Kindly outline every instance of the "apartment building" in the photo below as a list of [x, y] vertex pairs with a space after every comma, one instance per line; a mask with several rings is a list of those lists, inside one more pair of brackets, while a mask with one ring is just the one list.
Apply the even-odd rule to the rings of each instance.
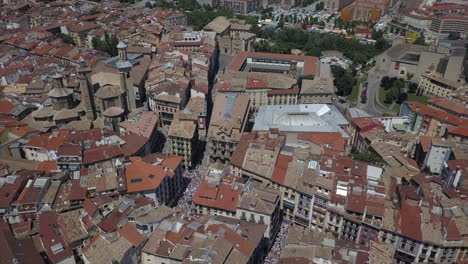
[[259, 0], [220, 0], [219, 4], [221, 5], [219, 6], [232, 10], [235, 14], [245, 15], [256, 10], [260, 7], [261, 4]]
[[391, 0], [356, 0], [342, 10], [342, 18], [346, 21], [354, 20], [367, 21], [378, 21], [381, 16], [384, 15], [391, 6], [392, 2]]
[[400, 111], [400, 115], [408, 117], [408, 130], [412, 132], [429, 136], [444, 136], [447, 126], [466, 126], [467, 122], [465, 119], [458, 117], [441, 110], [427, 106], [418, 102], [411, 101], [407, 101], [402, 104]]
[[245, 20], [237, 19], [229, 19], [223, 16], [219, 16], [212, 21], [203, 28], [204, 31], [215, 32], [216, 34], [216, 39], [218, 43], [220, 53], [225, 54], [229, 54], [234, 55], [240, 53], [240, 52], [251, 51], [253, 50], [253, 45], [256, 39], [256, 35], [250, 32], [252, 25], [248, 24]]
[[345, 7], [349, 5], [352, 1], [353, 0], [326, 0], [328, 1], [324, 1], [325, 6], [323, 7], [328, 10], [339, 11], [343, 9]]
[[464, 16], [454, 15], [450, 16], [445, 16], [437, 17], [433, 19], [430, 26], [430, 30], [436, 33], [456, 33], [467, 34], [468, 32], [468, 17]]
[[418, 88], [422, 93], [428, 96], [436, 96], [447, 97], [455, 93], [460, 90], [465, 86], [463, 82], [457, 82], [449, 80], [443, 77], [437, 73], [423, 73], [421, 77]]
[[211, 162], [217, 162], [224, 163], [228, 162], [238, 143], [248, 121], [248, 116], [250, 105], [249, 97], [245, 94], [229, 93], [218, 93], [215, 100], [208, 132], [208, 145]]
[[219, 216], [215, 217], [211, 216], [195, 216], [182, 221], [174, 217], [165, 220], [152, 234], [142, 250], [142, 254], [141, 259], [143, 264], [164, 263], [178, 263], [205, 262], [209, 259], [209, 262], [246, 263], [261, 263], [266, 254], [267, 247], [266, 240], [263, 236], [266, 226], [264, 225], [246, 222], [241, 220], [231, 221], [231, 219]]
[[176, 155], [183, 157], [184, 161], [184, 166], [187, 168], [191, 168], [194, 161], [194, 157], [199, 153], [197, 152], [198, 146], [198, 137], [197, 120], [190, 118], [185, 118], [183, 113], [178, 113], [178, 117], [174, 120], [172, 122], [169, 128], [168, 134], [170, 147], [171, 149], [171, 154]]
[[300, 90], [299, 100], [298, 100], [300, 104], [328, 104], [332, 103], [332, 101], [334, 94], [334, 89], [333, 80], [329, 78], [325, 78], [315, 77], [313, 80], [305, 79], [302, 80], [301, 91]]
[[177, 200], [182, 190], [183, 157], [171, 155], [157, 154], [153, 154], [142, 158], [138, 157], [130, 159], [126, 159], [123, 164], [124, 164], [126, 183], [127, 192], [133, 194], [141, 194], [152, 199], [160, 204], [171, 205]]
[[228, 70], [222, 77], [218, 85], [218, 91], [221, 93], [237, 93], [248, 94], [250, 101], [250, 110], [256, 113], [261, 106], [282, 104], [283, 105], [288, 105], [297, 104], [299, 95], [298, 81], [293, 77], [275, 73], [257, 72], [245, 72]]
[[241, 177], [251, 179], [255, 182], [260, 182], [280, 192], [280, 207], [285, 218], [295, 223], [311, 229], [323, 230], [327, 203], [333, 190], [334, 183], [333, 178], [325, 174], [320, 174], [318, 168], [322, 147], [311, 142], [307, 136], [303, 137], [296, 133], [278, 134], [274, 132], [266, 133], [255, 132], [243, 136], [231, 159], [230, 168], [232, 174]]
[[282, 215], [280, 208], [280, 201], [279, 194], [275, 189], [258, 187], [254, 182], [243, 183], [240, 177], [225, 173], [221, 170], [217, 170], [212, 168], [207, 175], [192, 199], [195, 206], [196, 213], [218, 216], [218, 215], [255, 223], [262, 224], [268, 226], [263, 235], [273, 241], [280, 227]]

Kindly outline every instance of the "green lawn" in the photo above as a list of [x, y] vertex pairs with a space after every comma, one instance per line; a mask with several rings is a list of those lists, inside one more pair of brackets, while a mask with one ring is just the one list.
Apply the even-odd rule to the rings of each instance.
[[364, 76], [363, 76], [359, 78], [356, 84], [353, 88], [352, 93], [347, 96], [347, 99], [350, 104], [351, 107], [356, 106], [358, 101], [359, 99], [360, 101], [360, 91], [361, 83], [365, 82], [367, 78]]
[[352, 93], [347, 96], [347, 100], [349, 101], [350, 105], [351, 106], [355, 106], [357, 105], [357, 101], [359, 96], [360, 84], [361, 82], [358, 81], [356, 85], [353, 88]]
[[384, 103], [385, 99], [386, 94], [391, 90], [386, 90], [382, 87], [381, 86], [379, 91], [378, 98], [378, 99], [380, 103], [381, 104], [389, 109], [394, 112], [399, 112], [400, 108], [401, 105], [394, 102], [395, 103], [389, 104]]
[[415, 94], [408, 94], [408, 101], [415, 101], [419, 102], [423, 104], [427, 104], [428, 98], [424, 96], [418, 96]]

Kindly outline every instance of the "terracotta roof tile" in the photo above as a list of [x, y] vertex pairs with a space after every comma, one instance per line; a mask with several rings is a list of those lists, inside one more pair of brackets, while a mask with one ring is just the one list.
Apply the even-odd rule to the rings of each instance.
[[318, 61], [317, 57], [309, 56], [292, 55], [282, 54], [263, 53], [255, 52], [242, 52], [237, 54], [228, 68], [237, 72], [241, 67], [247, 58], [252, 57], [261, 57], [281, 59], [287, 60], [291, 60], [304, 61], [304, 71], [303, 75], [317, 75], [317, 61]]
[[[192, 200], [196, 204], [212, 208], [217, 208], [232, 212], [235, 212], [243, 187], [237, 185], [237, 189], [233, 186], [234, 182], [238, 177], [231, 175], [227, 175], [223, 181], [217, 186], [211, 185], [207, 180], [203, 181], [196, 193], [194, 195]], [[227, 182], [229, 179], [229, 183]]]
[[153, 165], [142, 160], [134, 160], [130, 165], [126, 165], [125, 168], [127, 187], [128, 192], [139, 192], [149, 190], [155, 190], [159, 186], [163, 179], [167, 176], [167, 172], [164, 170], [163, 166], [157, 165]]
[[468, 126], [468, 120], [463, 119], [458, 117], [451, 114], [449, 114], [444, 111], [436, 109], [415, 101], [407, 101], [406, 104], [410, 107], [411, 111], [412, 111], [419, 114], [424, 116], [428, 116], [437, 120], [441, 122], [451, 124], [453, 125]]
[[292, 156], [280, 154], [278, 157], [272, 176], [272, 181], [278, 184], [284, 184], [286, 176], [286, 174], [289, 164], [289, 162], [291, 162], [293, 158]]
[[138, 248], [146, 239], [146, 237], [141, 234], [137, 231], [136, 226], [134, 223], [127, 223], [118, 231], [120, 235], [124, 237], [127, 240], [136, 248]]
[[407, 201], [401, 200], [400, 221], [400, 228], [403, 235], [416, 240], [420, 242], [422, 238], [420, 209], [417, 205], [410, 205]]

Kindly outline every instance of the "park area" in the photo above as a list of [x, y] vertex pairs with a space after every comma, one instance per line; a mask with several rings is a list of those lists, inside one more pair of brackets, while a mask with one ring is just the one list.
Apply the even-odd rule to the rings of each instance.
[[404, 101], [416, 101], [427, 105], [428, 98], [418, 93], [418, 86], [416, 83], [412, 83], [411, 80], [413, 76], [412, 74], [407, 74], [407, 79], [392, 77], [384, 76], [381, 81], [378, 97], [379, 103], [383, 106], [387, 108], [393, 113], [398, 113], [400, 109], [401, 105]]

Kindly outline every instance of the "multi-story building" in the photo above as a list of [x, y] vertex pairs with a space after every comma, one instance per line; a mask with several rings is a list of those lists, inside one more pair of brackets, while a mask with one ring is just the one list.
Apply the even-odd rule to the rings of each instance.
[[208, 132], [208, 145], [211, 161], [224, 163], [228, 162], [238, 143], [248, 121], [248, 116], [250, 105], [249, 98], [247, 94], [227, 93], [218, 93], [215, 100]]
[[271, 129], [277, 129], [284, 132], [339, 132], [345, 140], [349, 139], [349, 136], [347, 132], [349, 123], [345, 118], [338, 110], [335, 106], [327, 104], [301, 104], [299, 105], [270, 105], [260, 107], [255, 120], [253, 131], [258, 131], [267, 132]]
[[282, 214], [280, 208], [280, 200], [278, 191], [271, 188], [266, 188], [256, 187], [254, 182], [249, 182], [245, 184], [241, 183], [240, 177], [229, 174], [225, 175], [221, 170], [211, 169], [205, 179], [199, 187], [192, 200], [195, 206], [195, 213], [208, 214], [216, 216], [220, 215], [228, 217], [256, 223], [267, 225], [264, 236], [273, 241], [280, 227]]
[[342, 18], [346, 21], [354, 20], [369, 21], [378, 21], [380, 17], [384, 15], [392, 4], [392, 0], [356, 0], [342, 10]]
[[231, 9], [234, 13], [242, 15], [252, 12], [256, 10], [260, 7], [260, 1], [258, 0], [220, 0], [220, 6], [226, 8]]
[[171, 205], [177, 200], [182, 190], [183, 157], [171, 155], [153, 154], [142, 158], [140, 157], [124, 160], [127, 193], [141, 194], [156, 201], [160, 204]]
[[430, 28], [430, 30], [436, 33], [451, 33], [455, 32], [456, 33], [467, 34], [468, 32], [468, 17], [464, 16], [460, 16], [454, 15], [456, 16], [444, 16], [438, 17], [433, 19]]
[[300, 5], [303, 2], [300, 0], [281, 0], [281, 6], [284, 8], [293, 8]]
[[169, 80], [158, 83], [153, 83], [151, 86], [147, 87], [148, 99], [149, 107], [155, 112], [159, 115], [160, 125], [170, 125], [174, 117], [175, 113], [179, 112], [179, 111], [184, 109], [189, 99], [190, 91], [190, 84], [188, 80], [182, 80], [175, 83]]
[[293, 77], [275, 73], [253, 72], [244, 72], [228, 70], [228, 71], [224, 73], [218, 85], [218, 92], [223, 93], [237, 93], [248, 94], [250, 101], [250, 110], [256, 113], [261, 106], [270, 105], [289, 105], [298, 104], [299, 88], [297, 82]]
[[440, 174], [445, 163], [449, 160], [451, 153], [452, 149], [455, 145], [451, 142], [443, 139], [433, 138], [430, 143], [429, 148], [425, 157], [423, 164], [423, 168], [428, 168], [430, 172], [434, 175], [438, 175]]
[[266, 229], [266, 225], [251, 223], [239, 220], [232, 221], [232, 219], [219, 216], [215, 217], [209, 216], [195, 216], [182, 221], [174, 217], [165, 220], [164, 225], [160, 225], [152, 234], [142, 250], [141, 260], [143, 264], [170, 263], [218, 262], [225, 263], [261, 263], [266, 254], [267, 246], [267, 240], [263, 235]]
[[449, 80], [443, 77], [437, 73], [425, 73], [422, 74], [418, 89], [424, 94], [430, 96], [438, 96], [447, 97], [456, 92], [464, 87], [464, 82], [457, 82]]
[[90, 22], [80, 22], [76, 23], [71, 23], [69, 24], [65, 27], [66, 31], [61, 33], [66, 33], [70, 35], [71, 39], [72, 38], [76, 45], [80, 45], [89, 46], [88, 40], [87, 36], [88, 32], [99, 27], [100, 26], [96, 23]]
[[328, 10], [339, 11], [350, 4], [353, 1], [351, 0], [326, 0], [328, 1], [324, 1], [325, 6], [323, 7]]
[[318, 57], [295, 55], [279, 54], [252, 52], [242, 52], [235, 56], [228, 70], [248, 72], [261, 72], [287, 74], [294, 78], [299, 79], [300, 76], [314, 76], [318, 75]]
[[203, 28], [203, 31], [216, 32], [216, 39], [218, 43], [220, 53], [233, 55], [242, 52], [249, 51], [253, 51], [253, 44], [256, 39], [256, 35], [250, 32], [252, 25], [248, 24], [245, 20], [235, 19], [229, 19], [223, 16], [220, 16], [216, 18]]
[[265, 133], [254, 132], [243, 136], [231, 159], [230, 166], [231, 173], [237, 176], [251, 179], [256, 182], [260, 182], [280, 192], [280, 207], [283, 211], [285, 218], [297, 224], [314, 229], [323, 230], [327, 203], [333, 190], [333, 179], [325, 174], [319, 177], [318, 165], [320, 161], [318, 154], [322, 151], [322, 147], [314, 144], [306, 137], [302, 137], [295, 133], [288, 133], [284, 135], [279, 135], [275, 132]]
[[467, 119], [468, 117], [468, 108], [466, 107], [468, 104], [468, 97], [462, 94], [449, 97], [440, 97], [432, 98], [428, 100], [428, 105], [434, 108], [439, 109], [453, 115]]
[[453, 115], [445, 112], [441, 110], [430, 107], [415, 101], [408, 101], [403, 103], [400, 111], [400, 115], [408, 117], [408, 130], [412, 132], [429, 136], [444, 136], [447, 126], [467, 126], [467, 120]]
[[439, 73], [446, 79], [455, 82], [461, 82], [463, 65], [463, 60], [466, 49], [462, 46], [454, 45], [438, 44], [434, 43], [429, 46], [425, 46], [406, 43], [404, 38], [393, 40], [393, 44], [391, 48], [379, 55], [376, 59], [376, 68], [391, 77], [406, 78], [406, 73], [412, 73], [415, 75], [410, 81], [418, 83], [421, 81], [422, 75], [429, 71]]
[[187, 24], [187, 16], [182, 12], [175, 10], [170, 9], [172, 10], [158, 10], [154, 15], [158, 20], [159, 21], [169, 29], [176, 26], [186, 26]]
[[299, 104], [328, 104], [332, 103], [334, 92], [333, 80], [328, 78], [322, 78], [316, 77], [312, 80], [304, 79], [302, 81], [301, 89], [299, 97]]
[[180, 111], [177, 118], [173, 120], [169, 128], [168, 134], [170, 147], [171, 149], [171, 154], [181, 156], [184, 158], [184, 165], [187, 169], [193, 166], [195, 161], [194, 159], [197, 154], [198, 146], [198, 138], [197, 119], [192, 119], [190, 115], [189, 118], [185, 118], [185, 115]]

